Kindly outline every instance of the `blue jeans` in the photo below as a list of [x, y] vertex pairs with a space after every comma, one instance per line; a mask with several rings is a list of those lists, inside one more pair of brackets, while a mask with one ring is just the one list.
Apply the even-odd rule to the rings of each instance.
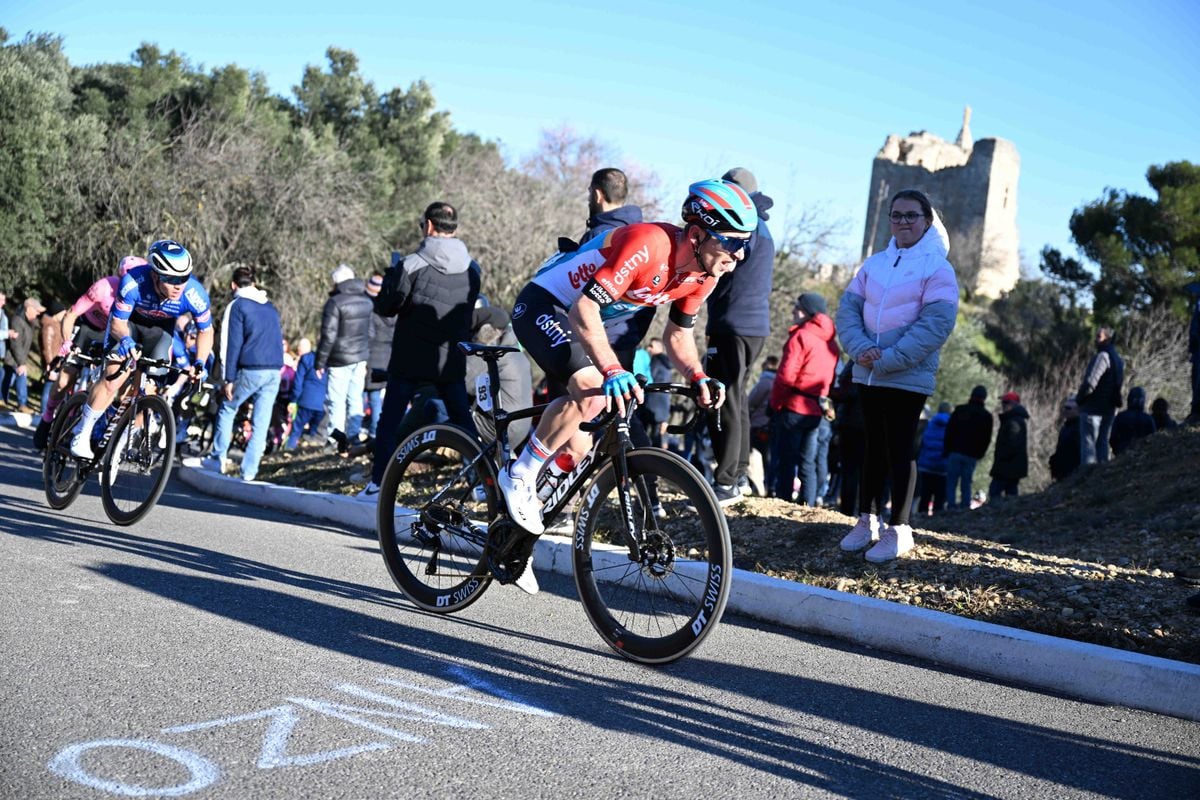
[[372, 439], [376, 437], [379, 421], [383, 406], [383, 397], [384, 393], [382, 388], [378, 389], [370, 389], [366, 391], [367, 400], [366, 404], [370, 409], [371, 413], [369, 418], [368, 433]]
[[232, 400], [223, 400], [218, 413], [212, 451], [212, 456], [222, 462], [227, 456], [232, 436], [232, 426], [238, 408], [248, 400], [254, 401], [251, 421], [252, 431], [241, 466], [241, 475], [244, 480], [253, 480], [256, 476], [269, 431], [274, 403], [278, 392], [281, 377], [278, 369], [240, 370], [235, 383]]
[[817, 452], [821, 415], [804, 415], [789, 411], [780, 411], [772, 419], [775, 435], [779, 440], [779, 466], [775, 474], [776, 482], [774, 496], [791, 501], [794, 478], [798, 469], [801, 482], [801, 492], [797, 499], [809, 506], [815, 506], [817, 494]]
[[833, 434], [832, 423], [822, 415], [819, 424], [817, 438], [816, 460], [815, 464], [817, 475], [817, 497], [824, 497], [829, 493], [830, 473], [828, 462], [829, 449]]
[[17, 406], [26, 406], [28, 402], [28, 375], [22, 375], [17, 373], [15, 368], [4, 366], [3, 390], [3, 394], [0, 400], [7, 402], [11, 389], [15, 387], [17, 396]]
[[1109, 438], [1115, 414], [1111, 412], [1105, 415], [1079, 414], [1081, 428], [1080, 443], [1081, 448], [1080, 457], [1080, 464], [1106, 463], [1109, 459]]
[[356, 439], [361, 431], [363, 412], [363, 395], [366, 373], [366, 361], [348, 365], [327, 368], [328, 377], [325, 407], [329, 431], [342, 431], [350, 441]]
[[314, 409], [298, 407], [292, 423], [292, 427], [285, 445], [285, 450], [294, 450], [307, 427], [309, 436], [317, 435], [319, 426], [324, 416], [324, 409]]
[[[960, 453], [948, 453], [947, 458], [946, 485], [946, 499], [948, 508], [961, 508], [969, 510], [971, 506], [973, 475], [978, 460]], [[961, 503], [956, 503], [955, 499], [958, 494], [961, 485]]]

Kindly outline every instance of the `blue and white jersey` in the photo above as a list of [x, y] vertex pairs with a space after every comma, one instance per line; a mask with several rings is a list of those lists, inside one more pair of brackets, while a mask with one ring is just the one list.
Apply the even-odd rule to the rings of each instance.
[[173, 328], [176, 318], [190, 313], [199, 331], [212, 327], [211, 303], [206, 291], [200, 282], [193, 277], [189, 278], [179, 299], [172, 300], [161, 297], [155, 288], [153, 267], [147, 265], [131, 269], [121, 279], [112, 310], [112, 318], [130, 321], [139, 325], [163, 328]]

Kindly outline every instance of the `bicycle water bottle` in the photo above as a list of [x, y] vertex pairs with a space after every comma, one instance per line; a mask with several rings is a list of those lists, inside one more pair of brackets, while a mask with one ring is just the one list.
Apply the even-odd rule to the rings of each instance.
[[575, 466], [575, 460], [569, 452], [564, 451], [558, 454], [551, 462], [539, 478], [537, 485], [537, 499], [544, 503]]

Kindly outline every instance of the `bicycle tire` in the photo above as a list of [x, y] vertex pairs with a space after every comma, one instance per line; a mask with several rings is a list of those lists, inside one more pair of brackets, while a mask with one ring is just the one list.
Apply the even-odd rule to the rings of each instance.
[[[655, 448], [629, 450], [626, 459], [633, 489], [633, 513], [645, 528], [640, 561], [632, 561], [624, 536], [626, 523], [620, 507], [613, 462], [606, 464], [582, 495], [582, 503], [576, 515], [573, 554], [575, 582], [588, 619], [607, 644], [624, 657], [647, 664], [665, 664], [689, 654], [705, 640], [718, 623], [728, 601], [732, 571], [732, 549], [728, 528], [713, 491], [690, 464], [675, 454]], [[655, 513], [655, 498], [662, 507], [662, 519]]]
[[43, 486], [48, 505], [53, 509], [60, 510], [68, 507], [75, 501], [86, 483], [87, 477], [80, 469], [78, 462], [70, 453], [69, 449], [74, 427], [82, 413], [82, 409], [87, 397], [85, 393], [76, 393], [67, 398], [57, 410], [52, 425], [43, 462]]
[[[113, 523], [124, 526], [136, 523], [154, 507], [165, 488], [173, 464], [175, 447], [175, 428], [172, 410], [164, 398], [157, 396], [143, 396], [136, 400], [117, 423], [102, 462], [101, 495], [104, 510]], [[141, 428], [136, 427], [134, 421], [140, 417], [143, 423]]]
[[[440, 424], [420, 428], [399, 444], [388, 463], [380, 487], [377, 510], [377, 528], [382, 555], [393, 581], [409, 600], [422, 609], [438, 613], [454, 613], [477, 601], [492, 581], [485, 554], [489, 521], [495, 518], [499, 508], [494, 465], [488, 457], [478, 458], [482, 451], [476, 439], [457, 427]], [[477, 467], [468, 470], [464, 465], [474, 460]], [[483, 487], [477, 498], [476, 487]]]

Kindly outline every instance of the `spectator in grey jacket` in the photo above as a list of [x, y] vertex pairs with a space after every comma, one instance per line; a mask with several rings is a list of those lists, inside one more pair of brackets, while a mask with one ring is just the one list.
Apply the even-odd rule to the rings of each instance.
[[422, 224], [425, 236], [416, 252], [407, 256], [395, 253], [374, 306], [380, 315], [397, 317], [386, 393], [376, 438], [371, 480], [358, 497], [374, 503], [389, 459], [396, 445], [395, 432], [420, 384], [434, 383], [451, 422], [475, 433], [465, 382], [466, 358], [457, 347], [457, 343], [468, 339], [481, 283], [481, 268], [470, 256], [464, 243], [456, 237], [458, 213], [449, 203], [436, 202], [427, 207]]
[[316, 374], [322, 378], [328, 370], [326, 400], [326, 420], [329, 440], [326, 446], [346, 456], [351, 444], [357, 442], [361, 429], [363, 414], [363, 396], [369, 352], [369, 330], [373, 307], [371, 299], [365, 293], [364, 281], [356, 279], [353, 269], [342, 263], [332, 273], [333, 289], [323, 309], [320, 336], [315, 359]]
[[1099, 327], [1096, 333], [1095, 340], [1097, 351], [1088, 364], [1077, 398], [1080, 409], [1081, 433], [1081, 464], [1107, 463], [1109, 456], [1109, 437], [1116, 410], [1122, 406], [1122, 388], [1125, 364], [1116, 351], [1113, 339], [1114, 333], [1111, 327]]

